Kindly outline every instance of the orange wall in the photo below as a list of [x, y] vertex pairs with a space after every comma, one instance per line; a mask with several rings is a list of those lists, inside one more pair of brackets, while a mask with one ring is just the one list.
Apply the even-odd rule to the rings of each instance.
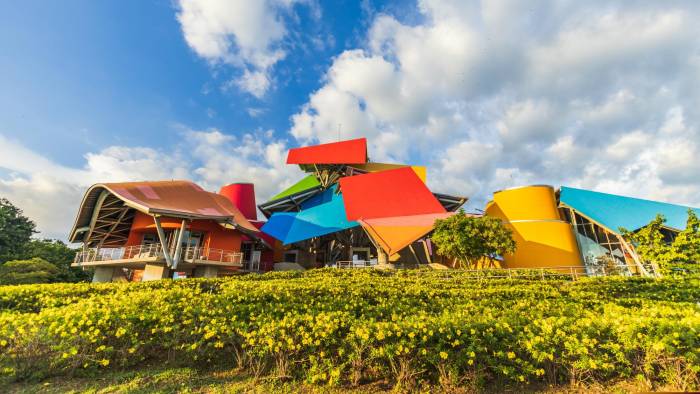
[[[241, 234], [238, 230], [227, 229], [212, 220], [192, 220], [187, 227], [189, 231], [200, 231], [205, 233], [205, 238], [202, 246], [212, 248], [235, 251], [240, 251], [241, 243]], [[137, 212], [134, 218], [128, 239], [125, 246], [139, 245], [142, 241], [143, 233], [156, 233], [157, 230], [152, 216]], [[161, 224], [164, 229], [178, 229], [181, 225], [181, 220], [173, 218], [162, 217]]]

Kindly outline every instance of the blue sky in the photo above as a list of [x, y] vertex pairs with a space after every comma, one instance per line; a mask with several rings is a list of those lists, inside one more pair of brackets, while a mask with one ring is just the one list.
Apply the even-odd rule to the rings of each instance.
[[700, 23], [700, 3], [694, 1], [640, 2], [616, 1], [423, 0], [407, 1], [233, 0], [57, 1], [0, 2], [0, 196], [11, 200], [37, 221], [42, 236], [65, 238], [84, 190], [96, 182], [188, 178], [211, 190], [235, 181], [254, 182], [261, 201], [300, 178], [300, 170], [283, 164], [289, 147], [363, 136], [369, 139], [369, 154], [373, 160], [427, 165], [429, 186], [435, 191], [470, 196], [469, 209], [481, 209], [494, 190], [525, 184], [565, 185], [700, 206]]
[[[323, 47], [314, 46], [307, 38], [294, 44], [305, 47], [278, 63], [278, 84], [264, 98], [258, 99], [237, 89], [222, 87], [238, 70], [211, 64], [196, 55], [184, 40], [176, 15], [176, 5], [167, 0], [103, 2], [70, 0], [66, 2], [31, 1], [0, 4], [0, 45], [5, 53], [0, 62], [3, 88], [0, 92], [0, 122], [4, 134], [65, 165], [82, 165], [84, 153], [109, 145], [136, 145], [159, 146], [171, 144], [178, 138], [176, 125], [186, 125], [195, 129], [215, 127], [229, 133], [258, 129], [272, 130], [283, 135], [290, 126], [290, 117], [305, 101], [309, 94], [320, 86], [321, 76], [335, 55], [339, 54], [345, 47], [357, 44], [364, 15], [360, 5], [353, 1], [339, 2], [325, 12], [321, 20], [309, 23], [310, 6], [295, 6], [302, 32], [333, 39]], [[248, 109], [263, 111], [259, 116], [250, 116]]]

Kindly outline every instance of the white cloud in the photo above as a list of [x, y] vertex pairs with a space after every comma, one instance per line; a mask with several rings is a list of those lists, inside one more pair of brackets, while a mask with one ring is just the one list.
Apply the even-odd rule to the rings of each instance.
[[279, 61], [285, 57], [286, 53], [283, 47], [283, 41], [287, 34], [287, 29], [283, 20], [283, 14], [291, 9], [295, 1], [267, 0], [246, 1], [242, 0], [179, 0], [179, 11], [177, 18], [181, 25], [184, 37], [189, 46], [200, 56], [214, 64], [227, 63], [243, 71], [234, 84], [260, 99], [271, 86], [271, 69]]
[[475, 209], [495, 190], [524, 183], [566, 184], [700, 206], [700, 183], [696, 175], [700, 169], [700, 118], [695, 110], [700, 104], [700, 29], [700, 4], [685, 2], [529, 2], [498, 0], [475, 2], [419, 0], [419, 16], [407, 24], [390, 15], [378, 15], [370, 25], [365, 46], [340, 53], [327, 70], [322, 85], [292, 118], [291, 134], [304, 143], [336, 140], [338, 123], [342, 124], [342, 138], [367, 135], [377, 158], [411, 159], [431, 167], [430, 185], [445, 191], [472, 195]]

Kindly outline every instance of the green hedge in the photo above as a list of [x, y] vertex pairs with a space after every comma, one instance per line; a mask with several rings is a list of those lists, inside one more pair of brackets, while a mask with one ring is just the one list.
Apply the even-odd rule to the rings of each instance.
[[681, 279], [607, 278], [578, 280], [542, 280], [477, 279], [465, 273], [416, 271], [393, 273], [364, 270], [319, 270], [302, 273], [279, 273], [222, 279], [193, 279], [132, 284], [67, 284], [0, 287], [0, 368], [7, 379], [22, 379], [67, 374], [91, 374], [102, 369], [133, 367], [153, 360], [193, 366], [225, 366], [234, 364], [256, 375], [270, 375], [322, 384], [354, 384], [385, 379], [404, 388], [423, 383], [446, 386], [468, 384], [478, 386], [496, 384], [516, 387], [529, 384], [603, 383], [619, 379], [643, 379], [651, 387], [673, 387], [687, 390], [700, 388], [698, 378], [700, 371], [700, 279], [694, 276]]

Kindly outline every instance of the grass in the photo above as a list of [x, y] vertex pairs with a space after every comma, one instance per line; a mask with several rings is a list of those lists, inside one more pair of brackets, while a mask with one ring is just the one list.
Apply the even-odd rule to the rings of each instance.
[[56, 377], [33, 382], [18, 382], [0, 386], [0, 391], [10, 393], [124, 393], [330, 393], [377, 393], [386, 392], [386, 389], [377, 384], [368, 385], [353, 389], [318, 386], [301, 383], [283, 382], [273, 379], [257, 379], [234, 370], [215, 370], [201, 371], [191, 368], [179, 368], [145, 367], [137, 370], [110, 372], [91, 378]]
[[[390, 393], [395, 392], [387, 383], [379, 382], [352, 388], [346, 387], [333, 387], [314, 385], [296, 382], [282, 382], [271, 378], [257, 380], [236, 370], [207, 370], [201, 371], [191, 368], [183, 368], [150, 366], [135, 370], [108, 372], [92, 378], [79, 378], [57, 377], [31, 382], [19, 382], [0, 386], [0, 391], [6, 393], [35, 393], [39, 394], [62, 393], [92, 393], [96, 394], [119, 393], [259, 393], [355, 394], [366, 393]], [[609, 385], [583, 385], [575, 387], [565, 386], [554, 387], [540, 386], [531, 387], [523, 392], [548, 394], [609, 393], [627, 393], [649, 391], [650, 388], [640, 381], [625, 380]], [[439, 387], [422, 387], [420, 393], [431, 393], [440, 391]], [[454, 393], [469, 393], [474, 392], [467, 388], [455, 388]], [[487, 392], [510, 392], [491, 387], [486, 388]], [[519, 387], [518, 392], [524, 390]]]

